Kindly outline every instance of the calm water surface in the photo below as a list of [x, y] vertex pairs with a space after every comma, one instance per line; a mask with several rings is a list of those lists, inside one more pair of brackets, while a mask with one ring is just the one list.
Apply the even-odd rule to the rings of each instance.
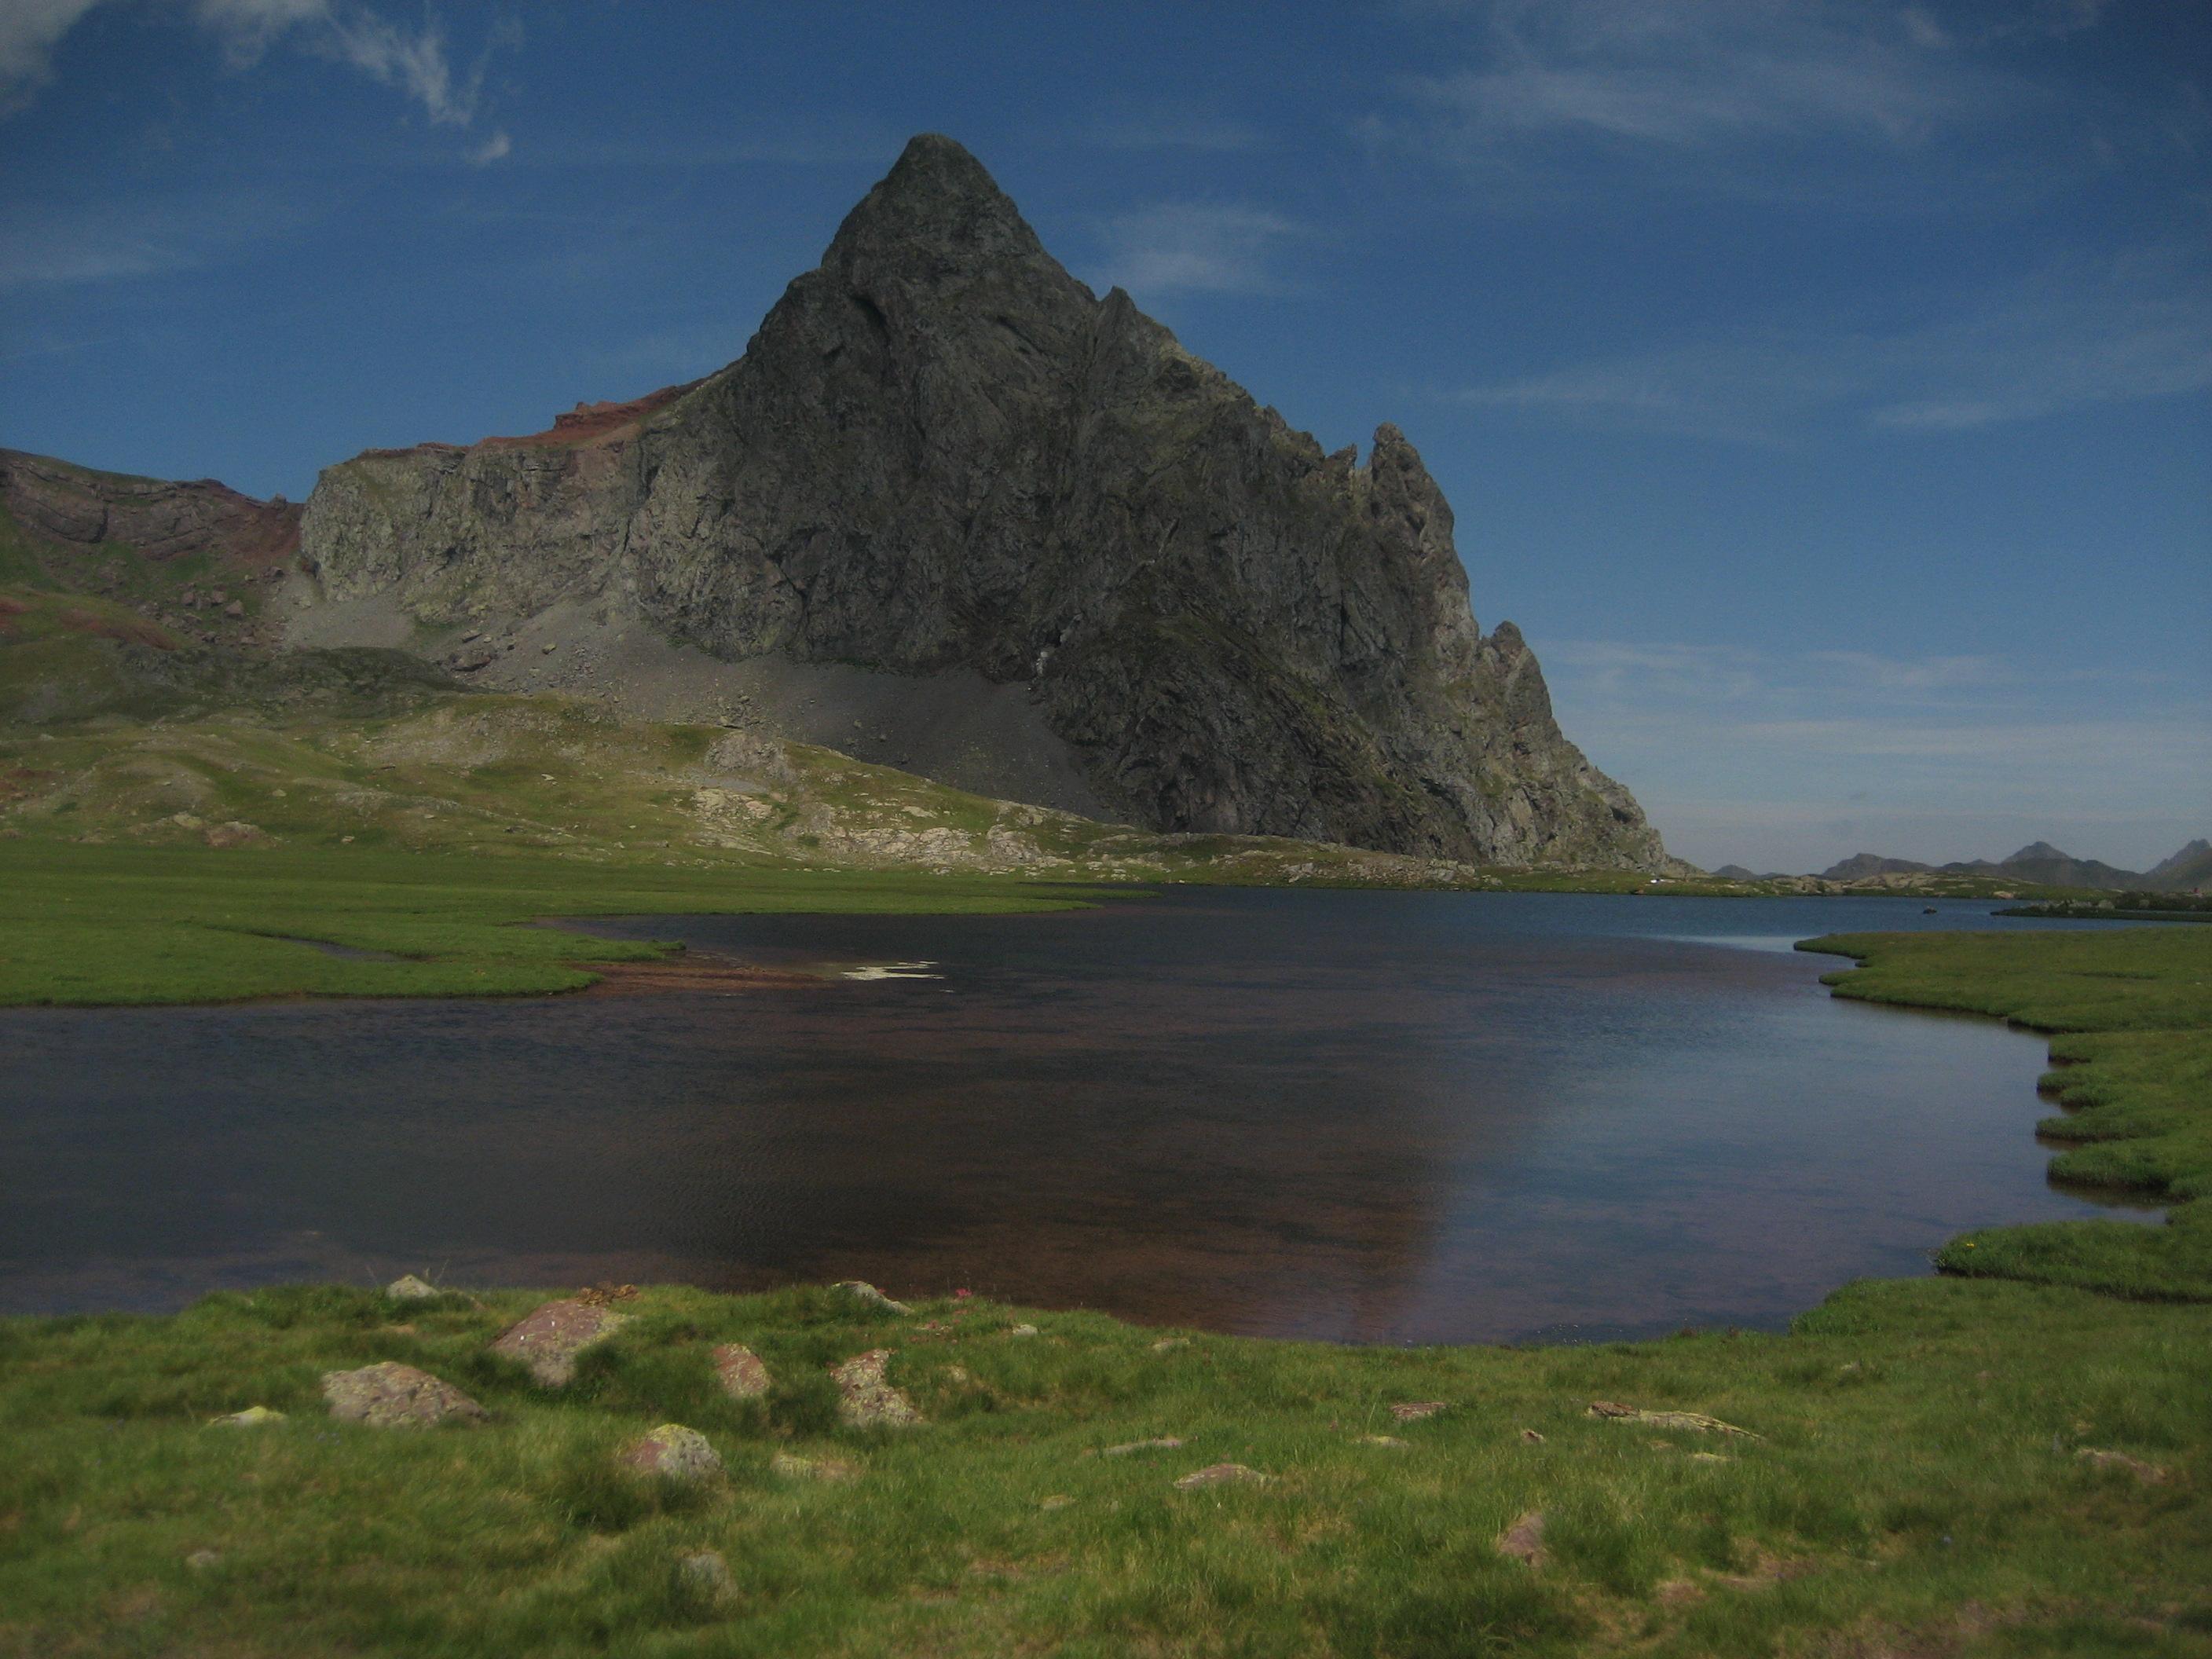
[[927, 963], [929, 975], [720, 994], [288, 1005], [228, 1009], [21, 1012], [2, 1017], [0, 1312], [176, 1305], [210, 1289], [319, 1276], [374, 1282], [410, 1269], [477, 1284], [677, 1279], [732, 1289], [855, 1275], [918, 1294], [953, 1289], [1243, 1333], [1379, 1341], [1565, 1337], [1782, 1322], [1851, 1277], [1924, 1273], [1930, 1248], [1972, 1224], [2118, 1213], [2050, 1188], [2033, 1131], [2043, 1042], [1991, 1023], [1838, 1002], [1816, 983], [1838, 961], [1790, 953], [1790, 939], [1846, 928], [2010, 927], [1981, 906], [1900, 902], [1188, 890], [1088, 913], [1026, 918], [666, 918], [596, 927], [777, 964]]

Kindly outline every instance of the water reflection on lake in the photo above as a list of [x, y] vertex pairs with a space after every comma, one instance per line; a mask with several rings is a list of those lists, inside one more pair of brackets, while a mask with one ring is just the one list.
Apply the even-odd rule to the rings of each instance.
[[664, 918], [599, 930], [668, 938], [769, 964], [927, 964], [925, 972], [726, 994], [15, 1013], [0, 1021], [11, 1054], [0, 1134], [0, 1311], [176, 1304], [217, 1285], [429, 1270], [473, 1284], [676, 1279], [729, 1289], [857, 1275], [918, 1294], [953, 1289], [1244, 1333], [1370, 1341], [1488, 1340], [1779, 1324], [1851, 1277], [1925, 1272], [1927, 1250], [1968, 1225], [2115, 1212], [2049, 1188], [2033, 1130], [2042, 1042], [1996, 1024], [1834, 1001], [1816, 978], [1841, 963], [1771, 947], [1838, 928], [1996, 926], [1983, 906], [1893, 902], [1189, 890], [1087, 913], [1028, 918]]

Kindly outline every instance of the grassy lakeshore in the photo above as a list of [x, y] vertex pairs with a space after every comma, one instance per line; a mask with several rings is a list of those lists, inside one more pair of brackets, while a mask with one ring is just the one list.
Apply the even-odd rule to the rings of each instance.
[[2166, 1225], [2149, 1227], [2106, 1221], [2060, 1222], [1981, 1231], [1949, 1242], [1937, 1257], [1946, 1271], [2078, 1285], [2131, 1297], [2212, 1300], [2212, 934], [2186, 927], [2102, 932], [1844, 935], [1809, 941], [1799, 948], [1857, 957], [1862, 966], [1826, 977], [1838, 994], [1867, 1000], [1983, 1012], [2053, 1036], [2042, 1089], [2067, 1109], [2038, 1125], [2040, 1136], [2067, 1147], [2051, 1164], [2055, 1178], [2087, 1186], [2124, 1188], [2173, 1202]]
[[[595, 979], [586, 964], [660, 959], [668, 947], [646, 942], [587, 939], [572, 931], [521, 925], [551, 916], [781, 912], [1017, 913], [1068, 908], [1087, 902], [1095, 890], [1022, 878], [752, 866], [698, 870], [638, 861], [611, 866], [510, 855], [428, 854], [386, 849], [264, 848], [244, 854], [197, 848], [89, 847], [29, 841], [0, 843], [0, 1005], [201, 1003], [291, 995], [395, 996], [517, 994], [580, 989]], [[316, 948], [317, 942], [364, 954], [343, 957]]]
[[[1030, 1313], [942, 1296], [899, 1315], [815, 1288], [738, 1299], [665, 1286], [623, 1303], [633, 1318], [559, 1390], [543, 1389], [486, 1344], [541, 1296], [508, 1291], [403, 1304], [371, 1291], [313, 1286], [210, 1297], [181, 1315], [0, 1321], [0, 1654], [468, 1655], [1517, 1654], [2044, 1656], [2212, 1654], [2209, 1304], [2124, 1298], [2063, 1281], [2048, 1254], [2022, 1253], [2013, 1274], [1856, 1284], [1777, 1337], [1723, 1332], [1579, 1348], [1349, 1349], [1143, 1330], [1091, 1313]], [[2201, 1035], [2204, 933], [1867, 936], [1820, 942], [1867, 960], [1838, 988], [1878, 1000], [2002, 1012], [2070, 1030], [2064, 1044]], [[2101, 1051], [2077, 1067], [2138, 1130], [2097, 1144], [2155, 1162], [2170, 1192], [2186, 1188], [2187, 1116], [2212, 1104], [2157, 1047], [2137, 1073]], [[386, 1358], [422, 1367], [471, 1392], [493, 1415], [469, 1427], [370, 1429], [325, 1417], [319, 1375]], [[702, 1489], [657, 1485], [616, 1469], [619, 1445], [670, 1419], [707, 1434], [727, 1472]], [[827, 1368], [874, 1348], [927, 1421], [903, 1431], [842, 1425]], [[751, 1346], [775, 1378], [765, 1399], [733, 1401], [715, 1388], [708, 1352], [731, 1340]], [[1747, 1431], [1591, 1414], [1595, 1402], [1702, 1415]], [[1229, 1462], [1267, 1480], [1186, 1491], [1177, 1479]], [[1498, 1548], [1530, 1515], [1543, 1516], [1538, 1565]], [[259, 1404], [288, 1415], [258, 1429], [209, 1428], [206, 1419]], [[708, 1549], [728, 1568], [720, 1589], [685, 1577], [682, 1559]], [[811, 1480], [780, 1455], [847, 1462], [849, 1480]], [[1973, 1234], [1979, 1270], [2027, 1227]], [[1441, 1401], [1437, 1413], [1402, 1422], [1391, 1405]]]

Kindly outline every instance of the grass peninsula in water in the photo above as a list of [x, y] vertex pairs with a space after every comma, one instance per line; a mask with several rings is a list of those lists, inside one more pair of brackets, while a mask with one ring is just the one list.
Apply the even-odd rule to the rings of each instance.
[[[2092, 934], [1856, 936], [1817, 943], [1864, 960], [1838, 988], [1872, 1000], [2002, 1014], [2051, 1030], [2078, 1146], [2063, 1168], [2179, 1200], [2169, 1225], [1993, 1229], [1952, 1243], [1942, 1278], [1850, 1285], [1779, 1337], [1718, 1332], [1593, 1347], [1352, 1349], [1140, 1329], [1091, 1313], [1024, 1312], [947, 1295], [897, 1313], [824, 1288], [736, 1298], [665, 1286], [621, 1299], [630, 1319], [554, 1389], [487, 1345], [541, 1297], [496, 1291], [402, 1303], [375, 1291], [309, 1286], [213, 1296], [178, 1316], [10, 1320], [0, 1335], [0, 1654], [1078, 1654], [2201, 1655], [2212, 1652], [2212, 1508], [2205, 1503], [2212, 1285], [2198, 1243], [2212, 1024], [2212, 933], [2147, 929]], [[471, 1426], [381, 1430], [327, 1419], [322, 1374], [390, 1359], [465, 1389], [490, 1414]], [[617, 1449], [672, 1419], [704, 1433], [726, 1467], [699, 1486], [623, 1473]], [[876, 1349], [922, 1424], [861, 1428], [845, 1422], [829, 1369]], [[739, 1401], [717, 1387], [711, 1353], [744, 1342], [773, 1379], [764, 1395]], [[286, 1415], [254, 1428], [207, 1427], [209, 1419], [261, 1405]], [[1266, 1479], [1184, 1487], [1178, 1480], [1225, 1463]]]

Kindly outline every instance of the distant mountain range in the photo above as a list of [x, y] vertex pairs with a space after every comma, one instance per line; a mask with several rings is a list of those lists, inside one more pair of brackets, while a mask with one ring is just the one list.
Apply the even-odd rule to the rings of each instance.
[[[1820, 872], [1824, 880], [1849, 881], [1889, 874], [1978, 875], [2042, 884], [2113, 890], [2185, 890], [2212, 883], [2212, 843], [2200, 837], [2144, 872], [2124, 870], [2094, 860], [2079, 860], [2045, 842], [2033, 842], [2001, 860], [1974, 860], [1937, 866], [1864, 853], [1855, 854]], [[1747, 876], [1731, 865], [1716, 874]]]

